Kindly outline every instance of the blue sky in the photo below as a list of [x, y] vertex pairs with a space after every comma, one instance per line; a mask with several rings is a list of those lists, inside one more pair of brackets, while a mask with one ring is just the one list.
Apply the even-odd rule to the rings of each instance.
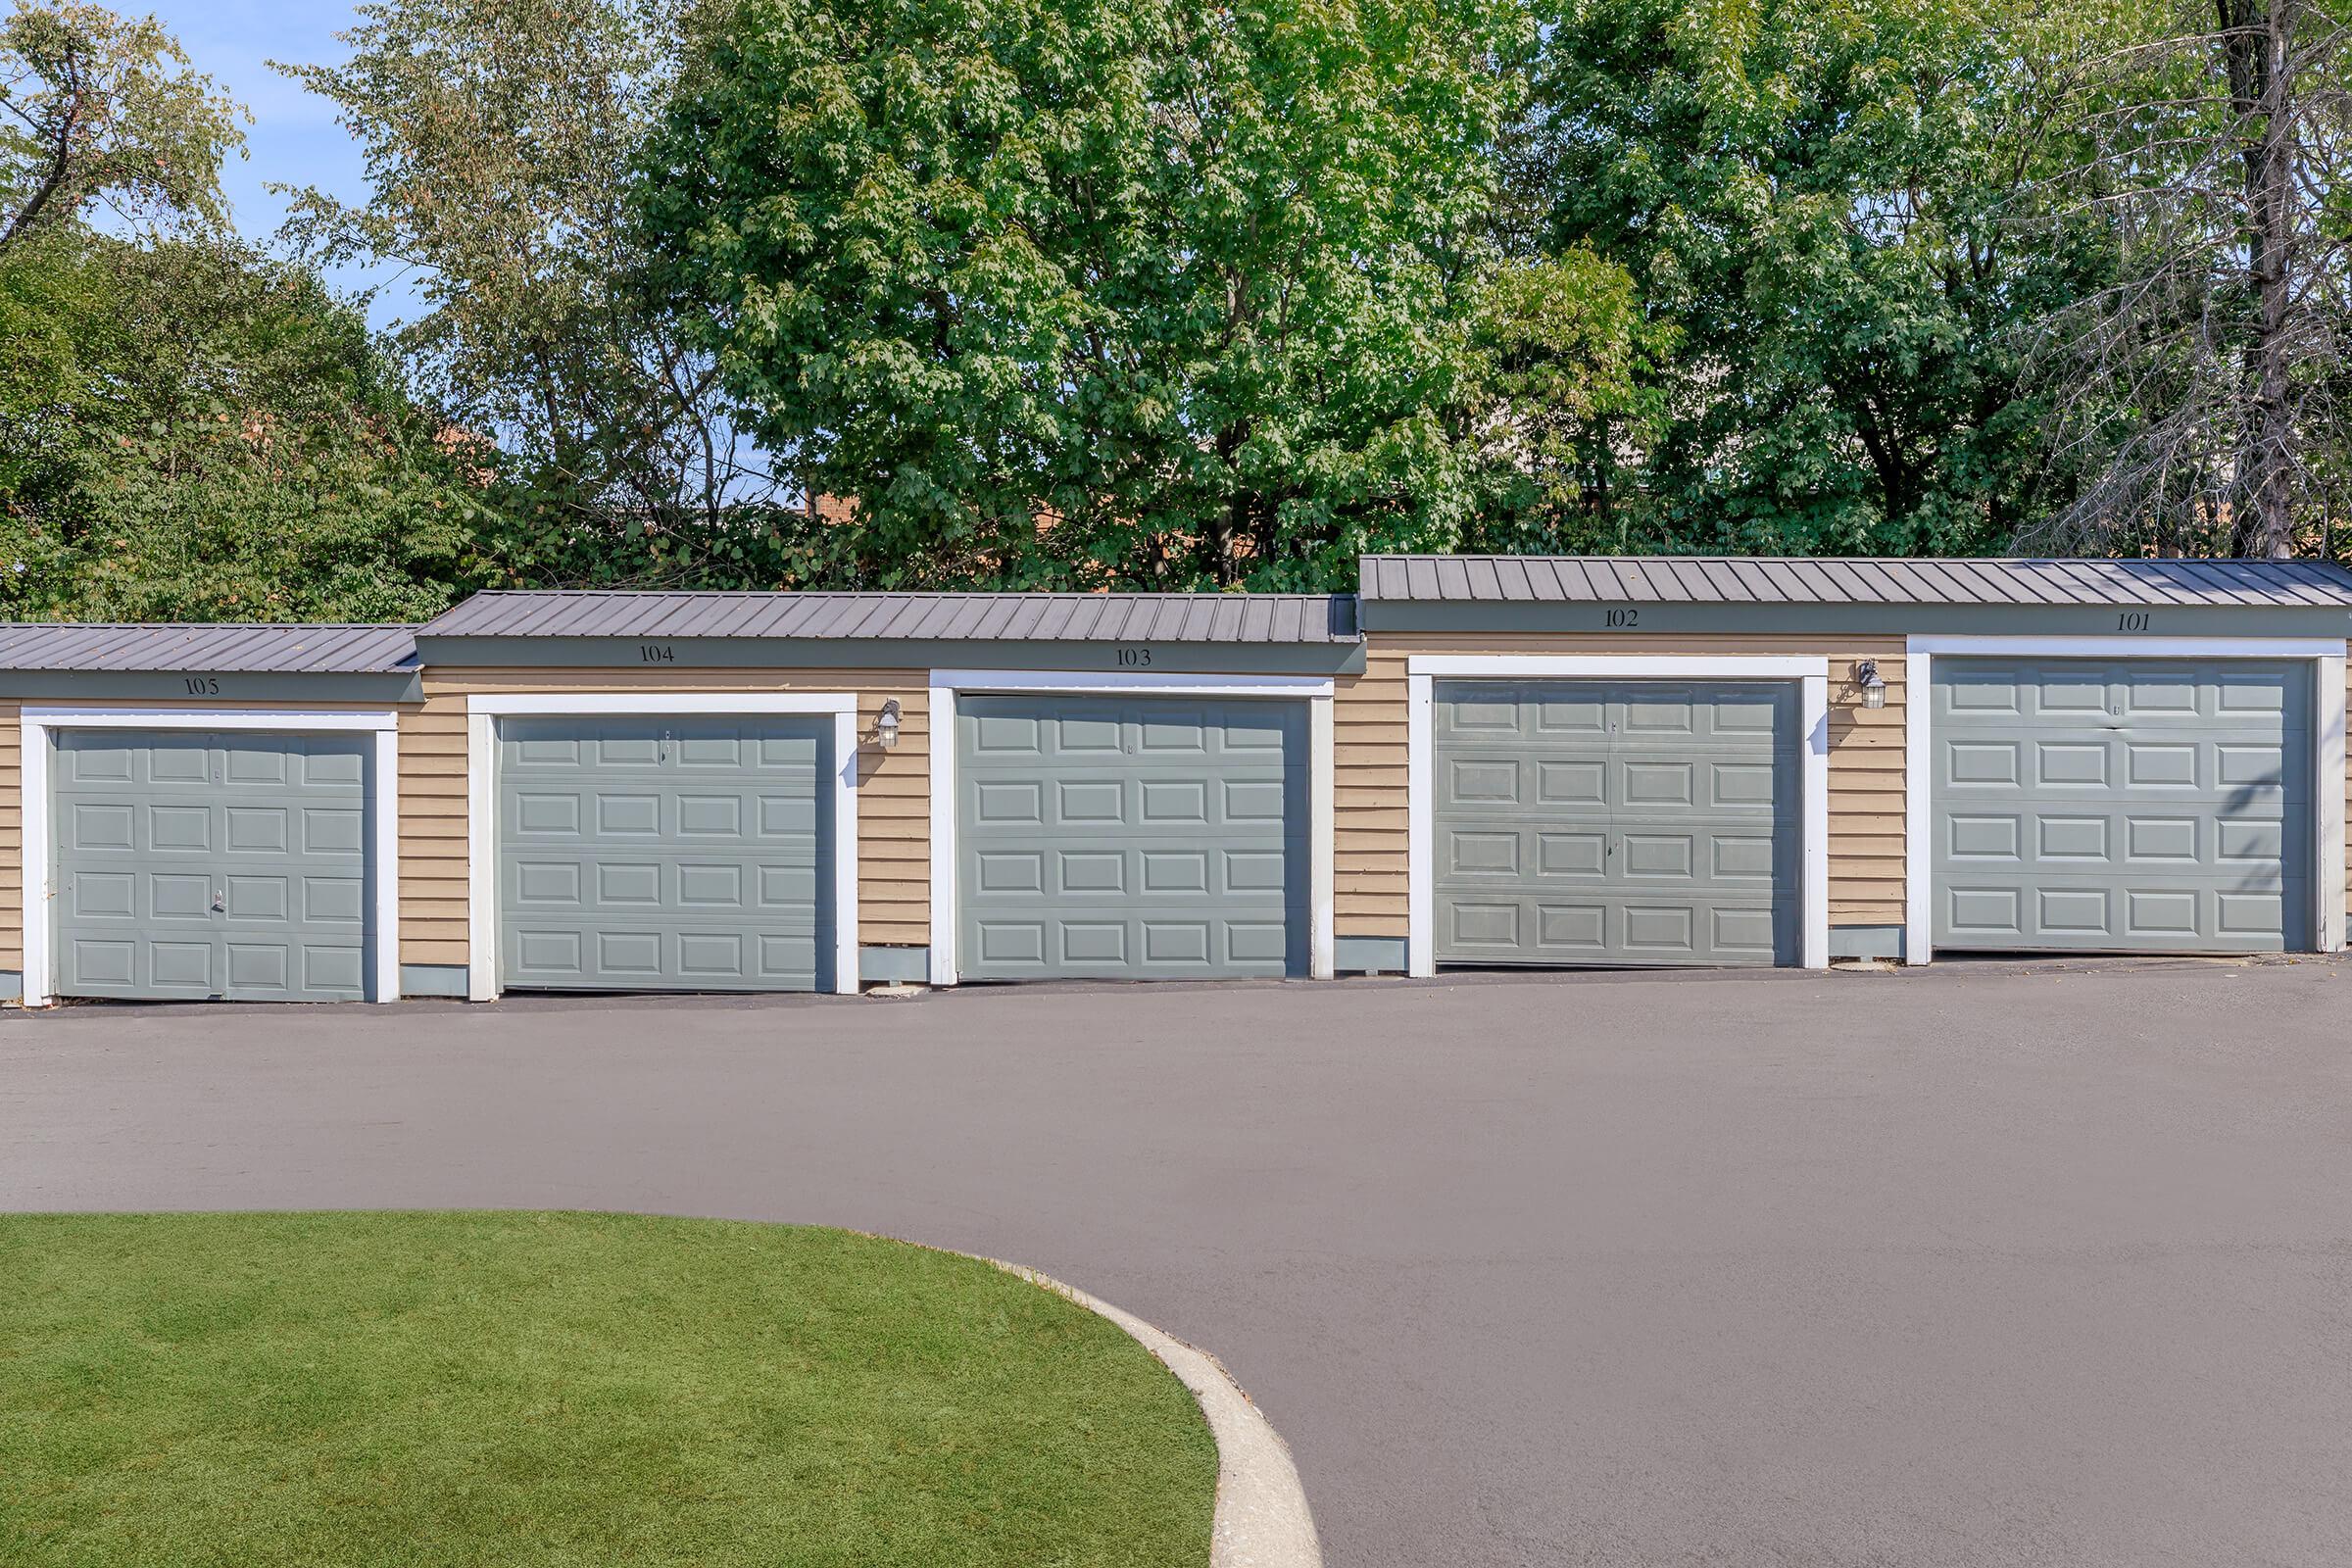
[[[221, 173], [239, 230], [250, 239], [267, 242], [284, 218], [284, 202], [265, 189], [270, 182], [316, 185], [347, 200], [366, 196], [363, 166], [356, 147], [336, 123], [328, 105], [268, 68], [269, 59], [300, 64], [340, 60], [346, 52], [333, 36], [356, 20], [350, 6], [324, 0], [118, 0], [118, 9], [132, 15], [148, 9], [178, 37], [194, 69], [210, 74], [252, 111], [247, 159], [230, 161]], [[413, 303], [396, 287], [388, 287], [371, 314], [380, 326]], [[361, 287], [371, 279], [356, 271], [338, 279], [348, 286]]]

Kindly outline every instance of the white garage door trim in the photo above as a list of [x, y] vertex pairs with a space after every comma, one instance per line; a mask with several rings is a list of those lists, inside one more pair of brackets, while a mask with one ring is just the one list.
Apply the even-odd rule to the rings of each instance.
[[2314, 698], [2314, 927], [2318, 952], [2340, 952], [2345, 947], [2346, 643], [2338, 639], [2173, 638], [2119, 636], [2031, 637], [1937, 634], [1907, 637], [1904, 679], [1911, 698], [1905, 708], [1905, 962], [1926, 963], [1933, 958], [1932, 700], [1933, 662], [1936, 656], [1970, 657], [2286, 660], [2311, 662]]
[[1794, 681], [1800, 686], [1800, 722], [1802, 729], [1802, 968], [1828, 967], [1828, 661], [1826, 656], [1605, 656], [1415, 655], [1407, 659], [1408, 972], [1421, 977], [1435, 974], [1434, 744], [1433, 689], [1438, 678], [1519, 678]]
[[1334, 872], [1336, 839], [1333, 705], [1336, 680], [1325, 676], [1219, 675], [1110, 671], [1082, 673], [1027, 670], [933, 669], [930, 674], [930, 981], [935, 986], [956, 986], [956, 700], [959, 693], [1287, 698], [1308, 703], [1309, 808], [1310, 976], [1331, 979], [1336, 965]]
[[494, 775], [498, 719], [505, 717], [562, 717], [704, 714], [736, 715], [833, 715], [834, 798], [834, 906], [836, 993], [855, 996], [858, 991], [858, 834], [857, 788], [858, 766], [858, 697], [851, 693], [527, 693], [467, 696], [468, 998], [474, 1001], [493, 1001], [503, 989], [497, 971], [498, 932]]
[[398, 716], [395, 710], [308, 710], [244, 709], [79, 708], [27, 705], [21, 710], [23, 1002], [25, 1006], [45, 1006], [54, 1000], [55, 958], [50, 940], [50, 901], [54, 897], [50, 809], [50, 760], [53, 733], [60, 730], [120, 729], [244, 730], [273, 733], [373, 732], [370, 796], [375, 808], [375, 832], [371, 853], [377, 892], [373, 914], [375, 976], [370, 1002], [390, 1002], [399, 998], [398, 936]]

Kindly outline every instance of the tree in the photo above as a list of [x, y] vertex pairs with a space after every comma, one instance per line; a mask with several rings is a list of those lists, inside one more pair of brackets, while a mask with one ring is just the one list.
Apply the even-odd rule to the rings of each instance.
[[16, 0], [14, 11], [0, 25], [0, 252], [48, 227], [73, 223], [94, 204], [105, 203], [129, 221], [184, 216], [219, 225], [226, 215], [218, 177], [223, 157], [242, 148], [241, 110], [205, 75], [192, 72], [178, 42], [151, 17], [133, 22], [80, 0]]
[[520, 488], [516, 512], [541, 519], [536, 535], [512, 540], [535, 575], [556, 580], [643, 580], [740, 558], [778, 522], [779, 486], [723, 415], [714, 368], [636, 288], [643, 265], [626, 194], [644, 137], [668, 86], [673, 10], [625, 0], [385, 0], [361, 7], [345, 64], [276, 67], [332, 103], [366, 156], [371, 199], [354, 207], [312, 189], [298, 193], [290, 234], [304, 255], [322, 262], [388, 260], [410, 269], [425, 312], [397, 329], [396, 342], [430, 393], [457, 422], [492, 434], [509, 457], [501, 470]]
[[2065, 547], [2281, 557], [2325, 546], [2329, 508], [2343, 506], [2352, 418], [2345, 369], [2352, 343], [2352, 7], [2343, 0], [2209, 0], [2200, 10], [2173, 0], [2118, 0], [2055, 20], [2071, 68], [2066, 101], [2083, 125], [2082, 156], [2045, 182], [2055, 211], [2097, 214], [2118, 258], [2115, 281], [2051, 318], [2041, 343], [2041, 366], [2057, 389], [2062, 439], [2099, 462], [2099, 478], [2035, 537]]
[[1578, 243], [1553, 256], [1515, 259], [1493, 270], [1482, 286], [1473, 318], [1468, 384], [1478, 389], [1481, 418], [1473, 433], [1485, 451], [1486, 491], [1460, 540], [1461, 548], [1494, 553], [1624, 553], [1640, 505], [1623, 492], [1638, 480], [1639, 454], [1657, 437], [1664, 412], [1657, 393], [1658, 368], [1671, 359], [1675, 342], [1672, 324], [1645, 319], [1634, 282], [1623, 269]]
[[403, 619], [426, 616], [501, 571], [476, 554], [472, 537], [487, 523], [476, 464], [465, 441], [414, 404], [354, 308], [330, 295], [315, 274], [220, 239], [135, 243], [58, 226], [0, 252], [0, 613], [23, 619]]
[[1632, 357], [1620, 340], [1585, 363], [1586, 339], [1622, 318], [1538, 294], [1620, 283], [1600, 263], [1499, 277], [1494, 152], [1533, 26], [1508, 0], [1283, 0], [1215, 9], [1158, 0], [737, 0], [703, 12], [640, 197], [661, 288], [699, 319], [745, 422], [809, 492], [856, 498], [846, 524], [882, 584], [1321, 586], [1350, 580], [1357, 550], [1451, 546], [1483, 525], [1488, 503], [1532, 505], [1543, 438], [1514, 425], [1497, 379], [1543, 360], [1571, 381]]
[[1675, 343], [1649, 378], [1663, 415], [1628, 478], [1641, 488], [1627, 539], [1637, 547], [1759, 552], [1961, 553], [1997, 548], [2068, 491], [2072, 476], [2046, 459], [2041, 411], [2024, 386], [2021, 329], [2089, 286], [2098, 251], [2072, 227], [2017, 233], [2013, 208], [2050, 158], [2055, 106], [2037, 96], [2000, 0], [1755, 0], [1692, 8], [1672, 0], [1549, 0], [1531, 111], [1506, 142], [1519, 242], [1544, 253], [1585, 243], [1633, 271], [1644, 312]]

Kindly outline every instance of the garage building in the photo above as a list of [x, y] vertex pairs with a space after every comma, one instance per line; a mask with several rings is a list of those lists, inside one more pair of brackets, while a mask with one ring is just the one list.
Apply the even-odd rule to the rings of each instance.
[[1821, 963], [1843, 954], [1925, 961], [1936, 953], [2235, 953], [2337, 950], [2344, 944], [2345, 662], [2352, 571], [2301, 562], [1838, 560], [1375, 557], [1361, 564], [1366, 669], [1339, 691], [1341, 950], [1365, 965]]
[[1274, 978], [1484, 966], [1799, 965], [1954, 954], [2335, 952], [2345, 944], [2345, 666], [2352, 571], [2314, 563], [1366, 557], [1358, 594], [484, 593], [424, 626], [0, 626], [0, 989], [18, 996], [321, 1001], [561, 991], [853, 991], [873, 982]]
[[412, 628], [398, 625], [0, 625], [0, 786], [10, 807], [0, 847], [0, 982], [32, 1005], [62, 998], [311, 1002], [391, 1000], [398, 995], [398, 723], [418, 693]]
[[430, 892], [404, 928], [410, 969], [420, 985], [482, 999], [509, 990], [856, 990], [862, 981], [1281, 977], [1331, 973], [1331, 711], [1335, 679], [1362, 662], [1346, 596], [570, 592], [480, 594], [417, 632], [424, 672], [402, 855]]

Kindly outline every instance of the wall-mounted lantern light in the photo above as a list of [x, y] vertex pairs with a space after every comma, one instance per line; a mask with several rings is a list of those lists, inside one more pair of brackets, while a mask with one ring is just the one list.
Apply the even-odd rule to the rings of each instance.
[[1860, 688], [1863, 708], [1870, 710], [1884, 709], [1886, 698], [1886, 686], [1881, 675], [1876, 661], [1862, 661], [1855, 664], [1852, 671], [1854, 683]]
[[900, 736], [902, 710], [900, 703], [895, 697], [885, 701], [878, 713], [873, 735], [876, 744], [886, 752], [896, 747]]

